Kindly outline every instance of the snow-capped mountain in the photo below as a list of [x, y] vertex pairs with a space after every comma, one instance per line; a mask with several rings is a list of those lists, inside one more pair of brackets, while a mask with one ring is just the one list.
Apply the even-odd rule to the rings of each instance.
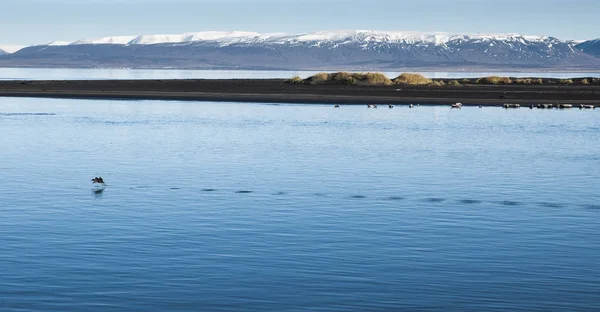
[[338, 31], [320, 32], [294, 35], [278, 34], [261, 34], [253, 32], [222, 32], [214, 31], [178, 34], [174, 35], [121, 36], [79, 40], [71, 42], [63, 41], [58, 41], [47, 44], [53, 46], [59, 46], [93, 44], [147, 45], [152, 44], [181, 44], [201, 42], [218, 42], [224, 45], [247, 43], [280, 44], [300, 44], [311, 43], [318, 45], [325, 43], [335, 43], [339, 44], [360, 43], [364, 44], [383, 43], [428, 44], [443, 45], [456, 40], [470, 40], [489, 41], [493, 40], [512, 41], [537, 41], [542, 42], [549, 37], [531, 36], [525, 36], [517, 34], [485, 35], [454, 35], [443, 33], [399, 32], [391, 32], [360, 30], [355, 31]]
[[530, 36], [515, 34], [461, 34], [406, 32], [393, 32], [358, 30], [308, 33], [295, 35], [279, 34], [262, 34], [251, 32], [219, 32], [215, 31], [164, 35], [122, 36], [80, 40], [72, 42], [57, 42], [24, 48], [16, 53], [0, 58], [0, 66], [55, 66], [177, 68], [296, 69], [387, 69], [412, 67], [447, 68], [579, 68], [600, 67], [600, 58], [579, 47], [584, 46], [589, 42], [564, 41], [552, 37]]
[[580, 43], [576, 45], [576, 49], [577, 48], [583, 51], [584, 53], [596, 56], [596, 57], [600, 57], [600, 39], [594, 39], [596, 40], [591, 40]]

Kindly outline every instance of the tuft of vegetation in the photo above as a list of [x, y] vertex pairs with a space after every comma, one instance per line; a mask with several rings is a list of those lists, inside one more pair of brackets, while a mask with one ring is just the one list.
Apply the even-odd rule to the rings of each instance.
[[533, 83], [533, 79], [529, 78], [516, 78], [518, 79], [514, 79], [513, 83], [518, 84], [531, 84]]
[[[314, 85], [324, 84], [343, 85], [353, 85], [357, 84], [364, 85], [389, 85], [393, 82], [387, 77], [381, 73], [372, 73], [374, 72], [361, 73], [337, 72], [335, 73], [319, 73], [305, 79], [300, 83]], [[295, 77], [287, 81], [289, 83], [297, 83]]]
[[304, 82], [308, 84], [314, 85], [319, 84], [323, 84], [330, 80], [330, 74], [324, 73], [318, 73], [314, 75], [305, 79]]
[[532, 84], [536, 84], [541, 85], [544, 83], [542, 78], [538, 78], [536, 79], [532, 79]]
[[508, 77], [493, 76], [489, 76], [487, 77], [479, 78], [476, 83], [479, 84], [511, 84], [512, 82], [510, 78]]
[[517, 78], [513, 80], [514, 85], [515, 84], [543, 84], [543, 80], [540, 78]]
[[438, 87], [449, 86], [462, 86], [476, 84], [490, 84], [497, 85], [501, 84], [536, 85], [548, 84], [553, 85], [600, 85], [600, 78], [586, 77], [588, 78], [565, 79], [543, 78], [515, 78], [496, 76], [492, 76], [477, 78], [447, 79], [430, 79], [420, 74], [412, 73], [403, 73], [391, 80], [382, 73], [374, 72], [359, 73], [345, 72], [328, 73], [322, 72], [309, 77], [305, 79], [295, 76], [285, 81], [286, 83], [291, 84], [321, 85], [325, 84], [334, 85], [389, 85], [393, 84], [416, 85], [426, 85]]
[[392, 80], [396, 84], [418, 85], [424, 85], [431, 84], [432, 80], [428, 78], [427, 78], [420, 74], [410, 73], [403, 73], [396, 78]]
[[298, 76], [297, 75], [287, 80], [286, 79], [286, 83], [291, 84], [303, 84], [304, 81]]
[[353, 74], [346, 72], [337, 72], [339, 73], [335, 73], [331, 74], [331, 78], [330, 79], [337, 84], [348, 85], [352, 85], [356, 84], [357, 80], [354, 76]]
[[392, 82], [388, 77], [381, 73], [376, 73], [370, 72], [362, 75], [364, 79], [359, 79], [363, 82], [370, 84], [384, 85], [388, 85], [392, 84]]
[[559, 82], [559, 84], [568, 85], [573, 84], [573, 80], [571, 79], [561, 79], [557, 82]]

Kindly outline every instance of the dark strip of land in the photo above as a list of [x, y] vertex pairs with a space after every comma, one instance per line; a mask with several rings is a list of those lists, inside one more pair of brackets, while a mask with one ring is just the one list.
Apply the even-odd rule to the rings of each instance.
[[0, 96], [15, 97], [69, 98], [80, 99], [122, 99], [155, 100], [222, 101], [235, 102], [296, 103], [345, 104], [432, 104], [445, 105], [460, 102], [464, 105], [501, 105], [505, 103], [527, 104], [583, 104], [600, 105], [600, 85], [490, 85], [468, 84], [457, 86], [379, 85], [317, 85], [291, 84], [282, 79], [196, 79], [194, 80], [72, 80], [50, 81], [0, 81]]

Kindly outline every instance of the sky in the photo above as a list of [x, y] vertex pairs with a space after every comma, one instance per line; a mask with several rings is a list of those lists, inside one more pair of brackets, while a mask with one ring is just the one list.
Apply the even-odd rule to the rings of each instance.
[[468, 34], [483, 33], [515, 33], [581, 40], [600, 38], [600, 28], [596, 21], [600, 13], [600, 0], [369, 0], [0, 0], [0, 45], [25, 45], [42, 44], [54, 41], [73, 41], [85, 38], [96, 38], [123, 35], [175, 34], [204, 31], [250, 31], [262, 33], [286, 33], [293, 34], [329, 30], [374, 30], [440, 32]]

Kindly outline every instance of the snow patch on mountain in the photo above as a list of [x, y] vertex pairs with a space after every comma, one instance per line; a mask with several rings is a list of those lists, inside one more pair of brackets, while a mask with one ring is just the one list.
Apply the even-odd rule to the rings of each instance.
[[134, 39], [127, 44], [131, 44], [129, 45], [135, 44], [139, 44], [144, 45], [164, 43], [182, 43], [186, 41], [187, 35], [185, 34], [181, 34], [179, 35], [147, 35], [139, 36]]
[[53, 42], [47, 45], [54, 46], [89, 44], [111, 44], [134, 45], [169, 44], [179, 44], [199, 42], [216, 42], [224, 45], [242, 43], [289, 44], [299, 44], [318, 45], [331, 44], [335, 46], [352, 43], [365, 45], [379, 43], [431, 44], [441, 46], [453, 41], [467, 40], [476, 42], [497, 41], [516, 42], [520, 43], [531, 42], [546, 42], [550, 37], [519, 35], [521, 34], [452, 34], [440, 32], [432, 33], [414, 32], [359, 30], [349, 31], [325, 31], [292, 35], [278, 33], [274, 34], [262, 34], [254, 32], [234, 31], [229, 32], [219, 31], [210, 31], [168, 35], [115, 36], [96, 39], [85, 39], [72, 42], [60, 41]]
[[358, 30], [354, 31], [320, 32], [303, 34], [282, 38], [282, 41], [289, 43], [295, 42], [299, 43], [322, 42], [355, 43], [395, 43], [418, 44], [425, 44], [444, 45], [451, 41], [459, 40], [484, 41], [542, 42], [548, 39], [548, 37], [536, 36], [528, 36], [516, 34], [475, 34], [471, 35], [459, 34], [454, 34], [439, 32], [434, 33], [414, 32], [380, 31], [364, 30]]
[[71, 44], [74, 42], [64, 41], [56, 41], [49, 43], [46, 45], [51, 46], [66, 46]]
[[108, 37], [97, 39], [87, 39], [79, 40], [71, 43], [69, 43], [73, 45], [82, 44], [118, 44], [125, 45], [133, 40], [138, 36], [115, 36], [113, 37]]
[[238, 31], [228, 32], [210, 31], [205, 32], [199, 32], [187, 34], [190, 36], [185, 40], [192, 41], [216, 41], [228, 39], [253, 38], [267, 38], [259, 33], [253, 32], [244, 32]]
[[0, 49], [8, 54], [11, 54], [16, 52], [24, 48], [26, 46], [18, 45], [0, 45]]

